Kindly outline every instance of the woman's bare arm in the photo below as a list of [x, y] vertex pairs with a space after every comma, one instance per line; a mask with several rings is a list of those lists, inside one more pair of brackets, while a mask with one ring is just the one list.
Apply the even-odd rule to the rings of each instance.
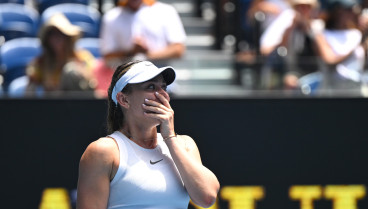
[[109, 138], [102, 138], [94, 142], [93, 142], [88, 146], [80, 160], [79, 171], [78, 187], [77, 192], [77, 209], [106, 209], [109, 195], [110, 181], [112, 178], [114, 161], [116, 161], [114, 155], [118, 150], [117, 146], [113, 140]]
[[192, 201], [196, 204], [202, 207], [210, 207], [216, 200], [220, 185], [214, 173], [204, 166], [203, 165], [201, 160], [200, 153], [196, 144], [192, 138], [185, 135], [174, 137], [165, 141], [168, 146], [177, 167]]

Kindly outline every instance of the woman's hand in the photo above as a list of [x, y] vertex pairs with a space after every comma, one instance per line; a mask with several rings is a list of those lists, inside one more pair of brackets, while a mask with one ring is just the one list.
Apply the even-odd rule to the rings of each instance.
[[[173, 140], [166, 140], [166, 144], [176, 165], [184, 183], [186, 189], [193, 202], [197, 205], [203, 207], [210, 207], [215, 202], [220, 185], [215, 175], [208, 169], [202, 165], [198, 148], [193, 139], [187, 136], [180, 136]], [[169, 103], [169, 99], [167, 94], [163, 92], [161, 93], [155, 92], [157, 100], [146, 100], [142, 107], [147, 111], [145, 114], [152, 118], [156, 119], [160, 121], [161, 134], [164, 139], [175, 134], [174, 127], [174, 112]], [[179, 141], [182, 141], [185, 140], [184, 144], [188, 143], [188, 146], [184, 145]], [[191, 147], [189, 149], [185, 147]]]
[[160, 131], [163, 138], [166, 138], [170, 136], [175, 135], [174, 126], [174, 112], [171, 107], [169, 102], [169, 98], [166, 98], [166, 95], [155, 92], [155, 96], [159, 100], [157, 101], [146, 99], [144, 105], [143, 103], [143, 107], [146, 111], [145, 110], [145, 114], [150, 117], [156, 119], [160, 121]]

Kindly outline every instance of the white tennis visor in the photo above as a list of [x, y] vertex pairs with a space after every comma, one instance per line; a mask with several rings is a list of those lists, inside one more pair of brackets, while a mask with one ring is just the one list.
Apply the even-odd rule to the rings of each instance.
[[117, 99], [116, 97], [118, 92], [122, 91], [127, 84], [132, 84], [141, 83], [149, 80], [152, 79], [158, 75], [162, 73], [162, 74], [167, 85], [171, 84], [175, 79], [176, 76], [174, 68], [170, 66], [159, 68], [155, 66], [155, 65], [148, 61], [143, 61], [132, 65], [130, 69], [119, 79], [115, 85], [111, 95], [112, 99], [115, 103], [116, 104], [118, 104]]

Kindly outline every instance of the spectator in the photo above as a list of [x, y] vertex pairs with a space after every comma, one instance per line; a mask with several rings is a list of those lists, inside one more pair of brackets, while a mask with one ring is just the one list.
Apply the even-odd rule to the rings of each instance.
[[166, 65], [165, 61], [169, 59], [182, 57], [185, 51], [185, 43], [186, 35], [182, 23], [176, 10], [171, 6], [164, 3], [151, 0], [119, 0], [117, 6], [109, 11], [103, 16], [101, 32], [101, 52], [103, 56], [95, 69], [95, 73], [99, 75], [99, 81], [97, 86], [98, 94], [102, 97], [107, 97], [107, 89], [112, 76], [116, 64], [124, 61], [137, 59], [154, 61], [160, 65]]
[[[274, 75], [277, 79], [275, 83], [277, 87], [288, 89], [296, 89], [298, 86], [298, 78], [309, 73], [317, 71], [318, 67], [318, 60], [317, 58], [318, 52], [315, 47], [311, 33], [312, 28], [319, 28], [320, 31], [323, 27], [323, 20], [317, 19], [319, 12], [318, 7], [319, 5], [317, 0], [290, 0], [292, 8], [284, 11], [266, 30], [262, 36], [260, 43], [261, 47], [260, 50], [267, 60], [265, 67], [269, 67], [272, 69], [265, 73]], [[263, 76], [265, 86], [271, 85], [267, 79], [269, 76]]]
[[261, 30], [264, 31], [281, 13], [285, 10], [290, 8], [290, 6], [288, 2], [290, 0], [253, 0], [247, 13], [247, 19], [251, 20], [255, 18], [262, 22], [261, 26]]
[[363, 70], [365, 61], [365, 54], [364, 49], [361, 44], [362, 42], [362, 33], [358, 28], [358, 18], [360, 14], [360, 6], [357, 0], [329, 0], [328, 3], [326, 21], [326, 29], [322, 33], [314, 31], [315, 41], [319, 44], [317, 44], [320, 55], [326, 66], [323, 72], [324, 78], [322, 86], [324, 90], [360, 90], [360, 76]]
[[260, 87], [258, 82], [260, 75], [260, 63], [258, 59], [260, 46], [259, 45], [261, 35], [268, 27], [282, 12], [290, 7], [289, 0], [240, 0], [240, 18], [241, 27], [238, 31], [238, 36], [237, 38], [238, 42], [236, 50], [235, 62], [236, 78], [236, 83], [240, 84], [247, 89], [256, 89]]
[[43, 50], [42, 54], [33, 61], [27, 68], [27, 74], [29, 78], [29, 84], [27, 88], [27, 92], [33, 92], [41, 87], [42, 90], [46, 92], [65, 91], [74, 91], [89, 90], [93, 89], [92, 68], [95, 59], [92, 54], [85, 50], [80, 50], [76, 51], [74, 47], [77, 40], [81, 34], [80, 28], [71, 24], [63, 14], [59, 13], [52, 16], [42, 27], [39, 34]]

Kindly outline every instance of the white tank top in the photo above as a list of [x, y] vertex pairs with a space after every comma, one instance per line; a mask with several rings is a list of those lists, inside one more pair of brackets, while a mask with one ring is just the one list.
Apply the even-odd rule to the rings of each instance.
[[110, 184], [110, 194], [108, 204], [108, 209], [121, 209], [126, 208], [133, 209], [137, 208], [144, 209], [160, 209], [180, 209], [187, 208], [189, 203], [189, 197], [176, 166], [173, 161], [168, 148], [162, 138], [161, 134], [157, 135], [158, 144], [156, 148], [152, 149], [146, 149], [133, 142], [120, 132], [118, 130], [109, 136], [115, 139], [118, 145], [120, 154], [120, 163], [116, 174]]

